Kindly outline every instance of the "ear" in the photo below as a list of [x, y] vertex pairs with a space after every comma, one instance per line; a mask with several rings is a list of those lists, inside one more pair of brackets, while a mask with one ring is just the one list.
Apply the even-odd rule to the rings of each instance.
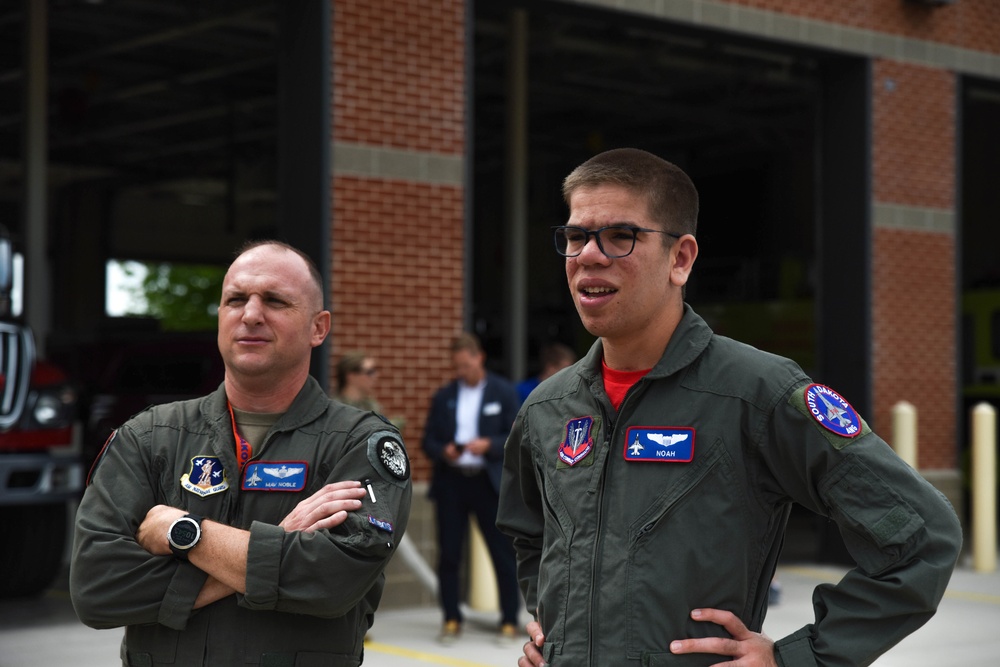
[[679, 287], [686, 285], [698, 254], [698, 245], [694, 235], [686, 234], [680, 238], [676, 240], [671, 248], [671, 254], [673, 262], [670, 272], [670, 280], [672, 285]]
[[313, 325], [312, 338], [311, 342], [313, 347], [317, 347], [321, 345], [329, 333], [331, 326], [331, 315], [330, 311], [324, 310], [314, 316]]

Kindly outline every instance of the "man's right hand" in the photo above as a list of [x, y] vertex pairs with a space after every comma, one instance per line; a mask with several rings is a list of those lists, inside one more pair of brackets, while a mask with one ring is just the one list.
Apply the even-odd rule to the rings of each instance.
[[540, 650], [544, 642], [544, 635], [542, 632], [540, 624], [536, 621], [531, 621], [525, 627], [527, 633], [530, 639], [523, 647], [524, 655], [518, 659], [518, 667], [542, 667], [547, 664], [544, 660]]
[[346, 520], [348, 512], [355, 511], [361, 507], [361, 500], [367, 492], [358, 481], [351, 480], [328, 484], [308, 498], [300, 502], [279, 524], [286, 532], [300, 531], [309, 532], [336, 527]]

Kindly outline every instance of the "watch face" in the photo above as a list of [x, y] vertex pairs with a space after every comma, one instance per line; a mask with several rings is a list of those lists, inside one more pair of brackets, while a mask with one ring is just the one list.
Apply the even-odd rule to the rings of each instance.
[[199, 534], [198, 525], [193, 519], [183, 518], [175, 523], [171, 529], [170, 536], [175, 545], [179, 547], [186, 547], [194, 543]]

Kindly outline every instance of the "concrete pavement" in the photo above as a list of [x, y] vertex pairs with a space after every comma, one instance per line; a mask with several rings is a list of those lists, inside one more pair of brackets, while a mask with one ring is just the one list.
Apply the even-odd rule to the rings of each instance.
[[[956, 571], [937, 615], [875, 663], [879, 667], [937, 667], [955, 665], [995, 664], [1000, 653], [1000, 572], [977, 574], [965, 562]], [[64, 586], [57, 586], [37, 600], [0, 602], [0, 667], [35, 667], [72, 664], [76, 667], [105, 667], [117, 664], [121, 630], [92, 630], [79, 623], [72, 610]], [[480, 623], [468, 622], [462, 638], [452, 646], [442, 646], [435, 641], [441, 618], [437, 607], [379, 611], [366, 648], [365, 667], [414, 667], [422, 665], [439, 665], [457, 667], [515, 667], [521, 641], [503, 646], [497, 644], [493, 628]], [[782, 637], [812, 620], [811, 591], [818, 583], [836, 581], [844, 569], [824, 566], [786, 565], [778, 569], [783, 599], [769, 611], [764, 631], [774, 638]]]

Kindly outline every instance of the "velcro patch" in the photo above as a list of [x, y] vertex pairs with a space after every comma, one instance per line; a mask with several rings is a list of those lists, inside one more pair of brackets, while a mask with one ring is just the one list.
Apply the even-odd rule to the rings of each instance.
[[630, 461], [684, 463], [693, 461], [695, 440], [695, 430], [690, 427], [629, 427], [626, 432], [624, 455], [625, 460]]
[[833, 447], [841, 449], [858, 437], [871, 432], [870, 428], [850, 404], [835, 391], [823, 385], [810, 384], [802, 388], [794, 390], [789, 397], [789, 403], [818, 426], [820, 431]]
[[191, 468], [180, 477], [180, 485], [186, 490], [199, 496], [204, 497], [225, 491], [229, 486], [225, 469], [218, 456], [200, 455], [191, 459]]
[[247, 465], [244, 471], [241, 488], [248, 491], [268, 491], [297, 492], [302, 490], [306, 487], [308, 463], [304, 461], [283, 461], [275, 462], [257, 461]]
[[408, 479], [410, 475], [410, 466], [408, 456], [399, 434], [391, 431], [379, 431], [369, 437], [367, 445], [367, 451], [369, 462], [385, 480], [392, 482], [398, 485]]

